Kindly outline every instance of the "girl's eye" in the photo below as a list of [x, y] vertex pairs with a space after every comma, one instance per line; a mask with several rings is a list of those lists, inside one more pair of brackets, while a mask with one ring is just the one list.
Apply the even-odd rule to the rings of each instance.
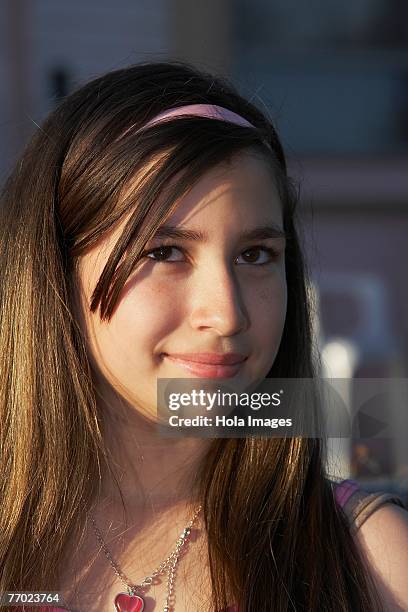
[[[168, 258], [168, 256], [172, 250], [177, 250], [181, 253], [180, 248], [173, 245], [165, 246], [167, 245], [163, 245], [156, 248], [146, 252], [146, 256], [153, 259], [158, 262], [166, 262], [170, 260]], [[177, 259], [176, 261], [181, 261], [183, 260]], [[175, 261], [175, 259], [169, 261], [171, 261]]]
[[[255, 246], [243, 252], [243, 256], [245, 260], [244, 263], [259, 265], [265, 265], [270, 263], [278, 258], [279, 253], [274, 249], [269, 247], [261, 246]], [[266, 258], [265, 257], [259, 261], [259, 252], [263, 252]]]
[[[245, 264], [260, 265], [265, 265], [270, 263], [278, 258], [279, 254], [275, 249], [263, 246], [255, 246], [245, 250], [242, 254]], [[170, 263], [184, 261], [183, 256], [175, 259], [174, 258], [170, 259], [171, 251], [177, 251], [182, 255], [183, 250], [175, 245], [162, 245], [144, 253], [145, 256], [150, 258], [157, 262]], [[259, 262], [259, 253], [264, 252], [264, 256]]]

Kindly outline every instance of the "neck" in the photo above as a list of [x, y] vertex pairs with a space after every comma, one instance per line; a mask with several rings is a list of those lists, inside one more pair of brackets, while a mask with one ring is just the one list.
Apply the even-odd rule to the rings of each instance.
[[103, 415], [103, 431], [108, 460], [108, 464], [102, 468], [100, 496], [111, 504], [125, 504], [127, 511], [141, 513], [145, 512], [175, 510], [187, 505], [197, 506], [196, 492], [197, 472], [210, 443], [208, 439], [181, 437], [166, 438], [159, 435], [155, 423], [143, 416], [137, 408], [117, 396], [110, 394], [109, 400], [100, 400], [100, 409]]

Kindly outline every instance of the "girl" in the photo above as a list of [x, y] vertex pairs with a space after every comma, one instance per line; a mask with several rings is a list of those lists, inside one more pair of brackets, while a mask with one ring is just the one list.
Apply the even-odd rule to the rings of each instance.
[[295, 198], [279, 140], [271, 121], [224, 80], [179, 62], [140, 64], [104, 75], [73, 93], [51, 114], [33, 138], [6, 184], [1, 204], [1, 458], [0, 591], [59, 591], [61, 599], [48, 600], [55, 607], [78, 611], [194, 610], [287, 611], [360, 611], [408, 609], [408, 592], [404, 582], [408, 560], [408, 514], [397, 497], [376, 495], [367, 497], [353, 482], [336, 485], [325, 472], [325, 443], [321, 438], [167, 438], [157, 435], [156, 388], [157, 378], [228, 378], [247, 383], [265, 377], [314, 377], [310, 315], [304, 268], [295, 226]]

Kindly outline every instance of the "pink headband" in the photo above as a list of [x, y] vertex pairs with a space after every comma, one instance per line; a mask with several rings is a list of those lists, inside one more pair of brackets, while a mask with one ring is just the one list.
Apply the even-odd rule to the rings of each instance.
[[254, 128], [254, 126], [245, 119], [236, 113], [221, 106], [206, 104], [193, 104], [175, 108], [171, 108], [160, 113], [143, 126], [141, 129], [143, 129], [157, 123], [160, 123], [166, 120], [178, 117], [191, 115], [211, 118], [229, 122], [246, 127], [250, 127]]
[[[136, 133], [155, 124], [158, 124], [176, 118], [184, 116], [196, 116], [205, 117], [218, 120], [225, 121], [246, 127], [250, 127], [256, 129], [254, 125], [249, 122], [241, 116], [234, 112], [221, 106], [208, 104], [192, 104], [166, 110], [161, 112], [136, 131]], [[270, 149], [272, 150], [270, 145], [264, 140], [264, 144]], [[129, 131], [130, 127], [125, 133]]]

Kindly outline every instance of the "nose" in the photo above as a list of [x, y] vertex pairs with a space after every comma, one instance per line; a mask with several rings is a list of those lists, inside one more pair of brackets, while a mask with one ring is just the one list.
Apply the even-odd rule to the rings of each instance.
[[192, 293], [190, 297], [190, 325], [195, 330], [212, 330], [221, 336], [232, 336], [247, 330], [250, 323], [249, 317], [243, 299], [242, 292], [233, 271], [225, 265], [219, 265], [206, 269], [205, 275], [198, 274], [192, 282]]

